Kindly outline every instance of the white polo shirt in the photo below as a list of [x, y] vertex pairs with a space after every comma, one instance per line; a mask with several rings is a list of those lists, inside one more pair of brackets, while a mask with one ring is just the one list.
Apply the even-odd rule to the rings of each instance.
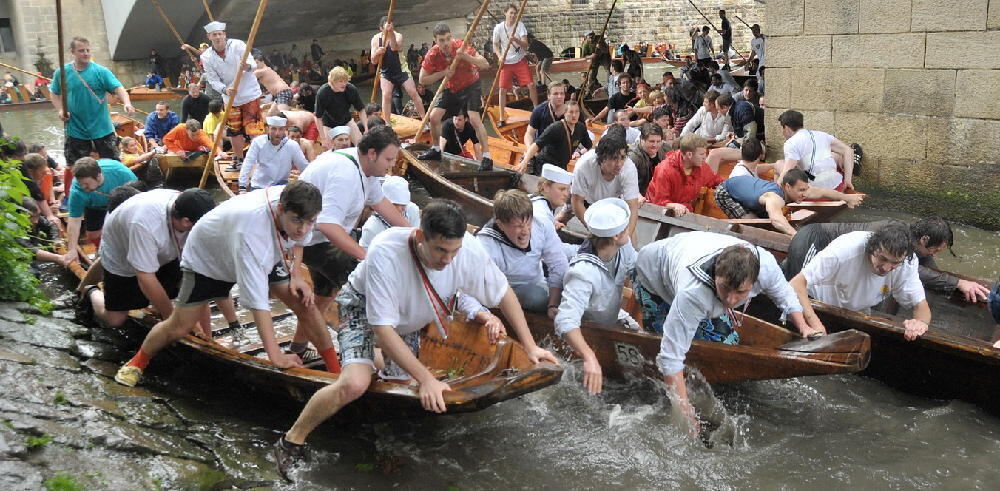
[[783, 148], [785, 158], [799, 161], [798, 167], [814, 175], [817, 181], [812, 184], [822, 188], [835, 189], [844, 178], [837, 171], [837, 165], [834, 159], [831, 146], [834, 138], [831, 134], [816, 130], [808, 130], [803, 128], [799, 130], [791, 137], [785, 141]]
[[[317, 219], [317, 224], [338, 224], [348, 233], [355, 228], [364, 206], [377, 204], [385, 198], [378, 177], [364, 175], [358, 159], [358, 151], [356, 147], [333, 152], [325, 152], [316, 158], [301, 175], [299, 179], [315, 185], [321, 192], [323, 201], [321, 211]], [[316, 227], [308, 244], [313, 245], [328, 241], [327, 237]], [[343, 154], [351, 155], [350, 159]]]
[[169, 215], [173, 202], [180, 193], [174, 190], [160, 189], [139, 194], [128, 199], [112, 212], [105, 221], [100, 248], [101, 263], [105, 270], [122, 277], [135, 277], [137, 272], [154, 273], [163, 265], [179, 257], [188, 234], [174, 231], [170, 224]]

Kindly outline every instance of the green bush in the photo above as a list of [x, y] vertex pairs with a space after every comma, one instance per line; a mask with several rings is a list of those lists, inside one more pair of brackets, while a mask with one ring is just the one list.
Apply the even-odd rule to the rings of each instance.
[[[32, 252], [20, 244], [17, 239], [27, 236], [31, 229], [30, 221], [20, 204], [28, 194], [28, 190], [23, 181], [19, 166], [20, 162], [15, 160], [0, 160], [0, 278], [0, 300], [21, 301], [27, 302], [47, 315], [51, 310], [51, 303], [39, 288], [39, 280], [29, 272], [29, 265], [32, 258]], [[0, 149], [13, 149], [13, 141], [0, 137]]]

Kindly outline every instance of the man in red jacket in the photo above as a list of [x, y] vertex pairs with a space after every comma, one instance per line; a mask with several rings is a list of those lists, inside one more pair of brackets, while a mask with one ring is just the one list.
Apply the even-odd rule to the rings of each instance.
[[693, 210], [693, 203], [697, 198], [702, 187], [714, 188], [724, 180], [705, 163], [707, 152], [707, 142], [703, 137], [692, 133], [679, 138], [679, 149], [667, 153], [664, 159], [656, 168], [647, 189], [646, 198], [648, 202], [666, 207], [672, 210], [677, 217]]

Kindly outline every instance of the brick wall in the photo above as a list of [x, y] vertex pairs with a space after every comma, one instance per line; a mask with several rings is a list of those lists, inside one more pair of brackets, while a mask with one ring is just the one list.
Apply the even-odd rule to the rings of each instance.
[[865, 150], [866, 168], [858, 184], [862, 189], [891, 198], [888, 202], [924, 214], [934, 213], [995, 228], [1000, 226], [1000, 118], [1000, 0], [954, 0], [947, 2], [924, 0], [769, 0], [766, 10], [768, 141], [779, 156], [783, 139], [775, 119], [785, 108], [803, 111], [807, 127], [831, 132], [843, 141], [860, 143]]

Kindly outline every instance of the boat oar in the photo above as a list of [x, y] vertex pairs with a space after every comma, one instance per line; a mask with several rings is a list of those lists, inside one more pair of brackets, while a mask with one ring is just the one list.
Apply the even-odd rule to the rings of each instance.
[[[379, 59], [373, 79], [373, 89], [371, 95], [370, 102], [375, 102], [380, 86], [380, 71], [386, 54], [384, 53]], [[392, 23], [392, 19], [395, 1], [396, 0], [390, 0], [387, 16], [387, 24]], [[382, 108], [385, 121], [391, 121], [391, 109], [387, 108]], [[388, 50], [389, 42], [386, 37], [387, 35], [387, 31], [383, 29], [382, 36], [382, 42]]]
[[[180, 45], [184, 45], [185, 41], [170, 20], [161, 7], [158, 0], [151, 0], [153, 5], [159, 13], [159, 14], [170, 30], [174, 35], [179, 44]], [[198, 61], [191, 52], [185, 51], [189, 56], [197, 68]]]
[[[70, 115], [67, 103], [66, 70], [64, 51], [64, 44], [62, 24], [62, 0], [56, 0], [57, 32], [58, 54], [60, 67], [59, 72], [59, 81], [61, 105], [65, 114]], [[64, 124], [68, 124], [68, 119]]]
[[[582, 110], [587, 111], [586, 107], [584, 103], [586, 97], [585, 94], [590, 90], [590, 80], [596, 80], [598, 67], [591, 60], [587, 76], [583, 83], [577, 97]], [[617, 3], [617, 0], [613, 0], [611, 7], [609, 10], [606, 20], [599, 37], [595, 39], [595, 43], [599, 46], [601, 40], [605, 39], [605, 37], [609, 24]], [[591, 56], [596, 56], [596, 45], [595, 48], [595, 54]]]
[[202, 0], [202, 3], [206, 12], [208, 18], [210, 22], [214, 22], [215, 20], [213, 15], [208, 4], [207, 0]]
[[[228, 98], [225, 108], [223, 117], [219, 124], [224, 126], [228, 119], [229, 113], [238, 94], [238, 90], [245, 71], [247, 57], [251, 53], [256, 35], [264, 12], [267, 6], [268, 0], [260, 0], [258, 8], [237, 70], [232, 88], [232, 93]], [[209, 170], [212, 167], [215, 155], [220, 145], [221, 136], [224, 131], [217, 131], [213, 140], [213, 144], [207, 158], [199, 184], [199, 188], [204, 188], [206, 183]]]
[[[689, 2], [708, 23], [712, 28], [712, 29], [721, 34], [721, 32], [713, 23], [700, 9], [692, 0], [688, 0]], [[731, 46], [733, 50], [737, 53], [746, 64], [747, 58], [740, 53], [735, 47], [736, 46]]]
[[[522, 0], [514, 23], [514, 30], [513, 35], [509, 36], [501, 58], [498, 62], [499, 67], [492, 83], [486, 99], [483, 105], [486, 108], [484, 116], [488, 118], [492, 118], [491, 114], [488, 108], [498, 84], [506, 57], [510, 48], [513, 43], [513, 39], [517, 32], [517, 28], [526, 7], [527, 0]], [[500, 108], [502, 113], [503, 108]]]
[[[421, 121], [420, 125], [414, 138], [415, 141], [419, 140], [428, 121], [433, 108], [447, 84], [451, 76], [446, 75], [441, 81], [439, 86]], [[461, 49], [466, 50], [471, 37], [489, 4], [491, 0], [484, 0], [473, 22], [466, 33]], [[453, 71], [459, 60], [458, 53], [456, 50], [455, 57], [448, 68]], [[430, 144], [435, 146], [435, 141]]]

